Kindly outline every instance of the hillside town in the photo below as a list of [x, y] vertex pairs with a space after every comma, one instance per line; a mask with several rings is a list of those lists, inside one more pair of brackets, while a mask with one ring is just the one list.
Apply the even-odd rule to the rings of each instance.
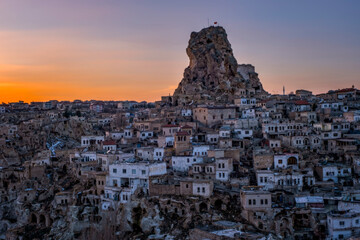
[[196, 240], [261, 239], [356, 239], [360, 237], [360, 92], [354, 85], [318, 94], [302, 89], [293, 92], [273, 95], [265, 91], [253, 66], [249, 64], [237, 64], [225, 31], [222, 27], [209, 27], [191, 35], [187, 52], [191, 61], [175, 93], [155, 102], [115, 101], [80, 101], [14, 102], [0, 104], [0, 239], [192, 239]]

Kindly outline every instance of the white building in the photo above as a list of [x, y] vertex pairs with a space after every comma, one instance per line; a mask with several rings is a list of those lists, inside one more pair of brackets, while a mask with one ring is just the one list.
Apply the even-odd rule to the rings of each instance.
[[211, 144], [217, 144], [219, 139], [219, 134], [217, 133], [207, 133], [206, 136], [206, 143]]
[[165, 151], [164, 152], [164, 148], [160, 147], [157, 147], [155, 148], [154, 149], [153, 160], [162, 161], [164, 157]]
[[124, 137], [125, 139], [129, 139], [133, 137], [134, 133], [133, 129], [131, 128], [125, 128], [124, 131]]
[[206, 156], [208, 155], [208, 151], [210, 148], [210, 146], [206, 145], [200, 145], [198, 146], [193, 146], [193, 151], [192, 155], [195, 156]]
[[289, 167], [291, 167], [294, 169], [298, 169], [299, 159], [299, 158], [298, 154], [285, 154], [281, 155], [274, 155], [274, 168], [277, 169], [285, 169]]
[[247, 138], [251, 138], [253, 135], [253, 130], [249, 129], [234, 129], [234, 135], [239, 138], [242, 139]]
[[166, 163], [160, 163], [138, 162], [134, 162], [128, 161], [130, 162], [116, 162], [110, 165], [109, 166], [109, 174], [107, 177], [107, 186], [127, 186], [132, 187], [134, 191], [139, 186], [148, 188], [148, 181], [150, 176], [156, 176], [166, 174]]
[[327, 132], [321, 132], [321, 137], [323, 140], [336, 139], [341, 138], [342, 134], [340, 131], [331, 131]]
[[192, 116], [192, 110], [190, 109], [182, 109], [181, 112], [181, 116], [188, 117], [188, 116]]
[[315, 184], [315, 178], [313, 174], [312, 170], [304, 174], [303, 172], [297, 171], [292, 170], [291, 172], [284, 171], [262, 170], [257, 170], [256, 173], [257, 182], [258, 186], [263, 186], [269, 189], [283, 188], [290, 187], [295, 187], [300, 190], [301, 190], [306, 183], [310, 187]]
[[115, 141], [111, 140], [107, 140], [103, 142], [103, 150], [108, 151], [116, 151], [117, 147], [117, 145]]
[[345, 104], [342, 102], [325, 102], [320, 104], [322, 110], [323, 109], [330, 109], [337, 110], [341, 109], [341, 107]]
[[219, 136], [222, 138], [229, 138], [231, 135], [231, 130], [230, 126], [224, 125], [226, 126], [222, 126], [219, 130]]
[[142, 160], [148, 160], [146, 161], [153, 160], [154, 148], [152, 147], [143, 147], [141, 148], [137, 148], [136, 151], [136, 157], [137, 157]]
[[256, 117], [255, 110], [256, 109], [245, 109], [247, 110], [242, 110], [241, 118], [245, 119], [254, 118]]
[[106, 137], [116, 140], [120, 140], [120, 139], [124, 138], [124, 132], [106, 132]]
[[104, 140], [104, 136], [82, 136], [81, 139], [81, 145], [82, 147], [86, 147], [92, 145], [94, 145], [101, 146], [101, 145]]
[[291, 146], [294, 147], [301, 149], [317, 149], [321, 148], [322, 143], [321, 138], [321, 136], [319, 135], [304, 136], [300, 135], [301, 136], [291, 136]]
[[273, 148], [277, 148], [281, 147], [281, 140], [277, 139], [270, 139], [269, 142], [269, 147]]
[[300, 101], [296, 101], [294, 106], [292, 110], [298, 112], [306, 111], [310, 111], [311, 110], [311, 106], [310, 105], [307, 101], [299, 100]]
[[190, 166], [197, 163], [202, 163], [203, 161], [203, 157], [193, 156], [172, 156], [171, 161], [173, 169], [173, 170], [178, 171], [186, 172], [188, 171]]
[[230, 175], [233, 170], [233, 165], [232, 158], [216, 158], [215, 162], [216, 170], [216, 180], [222, 181], [226, 181], [230, 180]]
[[346, 132], [350, 130], [350, 123], [348, 122], [336, 122], [331, 124], [332, 131], [337, 131]]
[[324, 198], [321, 196], [298, 196], [300, 197], [295, 197], [295, 201], [297, 209], [298, 208], [304, 208], [319, 209], [323, 209], [324, 207]]
[[252, 107], [256, 106], [256, 98], [240, 98], [238, 99], [234, 99], [234, 104], [238, 106], [239, 106], [240, 109], [252, 108]]
[[115, 206], [120, 203], [125, 203], [131, 200], [131, 196], [138, 188], [142, 188], [142, 190], [147, 194], [149, 187], [149, 178], [152, 176], [158, 176], [163, 175], [167, 173], [166, 166], [165, 162], [160, 163], [140, 162], [131, 161], [125, 162], [119, 161], [109, 165], [109, 172], [106, 178], [105, 195], [103, 199], [103, 208], [110, 206]]
[[143, 141], [144, 140], [148, 139], [153, 137], [154, 135], [153, 131], [140, 131], [142, 132], [138, 132], [137, 135], [138, 138]]
[[330, 212], [327, 216], [328, 238], [329, 239], [334, 240], [347, 239], [352, 236], [357, 235], [360, 233], [360, 213], [356, 213]]
[[88, 162], [97, 161], [97, 156], [96, 152], [85, 152], [80, 154], [81, 158], [81, 162]]
[[317, 166], [316, 169], [317, 172], [322, 181], [330, 181], [330, 180], [336, 183], [340, 182], [339, 181], [339, 178], [351, 177], [351, 167], [349, 166], [342, 165], [328, 164], [330, 165], [325, 165]]

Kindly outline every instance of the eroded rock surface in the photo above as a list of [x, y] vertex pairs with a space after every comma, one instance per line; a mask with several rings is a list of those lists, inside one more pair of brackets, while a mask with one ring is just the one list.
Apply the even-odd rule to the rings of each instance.
[[234, 57], [230, 42], [228, 41], [227, 34], [224, 28], [211, 26], [203, 29], [199, 32], [192, 32], [190, 38], [186, 52], [190, 61], [189, 66], [185, 69], [183, 78], [174, 93], [174, 98], [177, 104], [187, 104], [193, 102], [200, 103], [204, 103], [210, 100], [226, 103], [246, 93], [246, 89], [252, 88], [263, 93], [264, 91], [253, 66], [251, 65], [238, 65], [237, 61]]

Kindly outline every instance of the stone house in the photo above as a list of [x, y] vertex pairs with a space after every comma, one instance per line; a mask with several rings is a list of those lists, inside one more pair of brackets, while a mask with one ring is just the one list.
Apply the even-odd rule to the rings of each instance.
[[231, 107], [205, 106], [203, 107], [198, 107], [194, 108], [193, 113], [194, 119], [207, 126], [211, 126], [216, 123], [220, 123], [224, 120], [227, 119], [231, 119], [236, 117], [236, 107]]

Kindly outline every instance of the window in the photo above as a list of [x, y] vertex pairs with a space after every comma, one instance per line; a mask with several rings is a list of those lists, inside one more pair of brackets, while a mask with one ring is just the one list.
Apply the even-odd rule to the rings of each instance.
[[251, 199], [248, 200], [249, 205], [253, 204], [252, 203]]
[[253, 205], [256, 205], [256, 201], [257, 200], [253, 199]]
[[136, 174], [136, 169], [132, 169], [132, 174]]
[[262, 184], [263, 181], [263, 177], [260, 177], [260, 181]]
[[142, 175], [145, 175], [146, 174], [146, 170], [142, 170]]
[[198, 193], [200, 193], [200, 187], [198, 187], [197, 190]]
[[282, 160], [280, 158], [278, 161], [278, 164], [282, 164]]
[[268, 204], [268, 199], [265, 199], [265, 204]]
[[113, 179], [113, 186], [117, 186], [117, 180], [115, 179]]
[[339, 225], [342, 226], [346, 225], [345, 224], [345, 222], [343, 221], [339, 221]]
[[117, 173], [117, 169], [115, 168], [113, 168], [113, 173]]
[[264, 204], [264, 200], [262, 198], [260, 201], [261, 206], [262, 205]]
[[205, 187], [202, 187], [202, 192], [205, 193]]
[[126, 169], [123, 169], [122, 173], [123, 171], [123, 174], [126, 174], [127, 170], [126, 172]]

